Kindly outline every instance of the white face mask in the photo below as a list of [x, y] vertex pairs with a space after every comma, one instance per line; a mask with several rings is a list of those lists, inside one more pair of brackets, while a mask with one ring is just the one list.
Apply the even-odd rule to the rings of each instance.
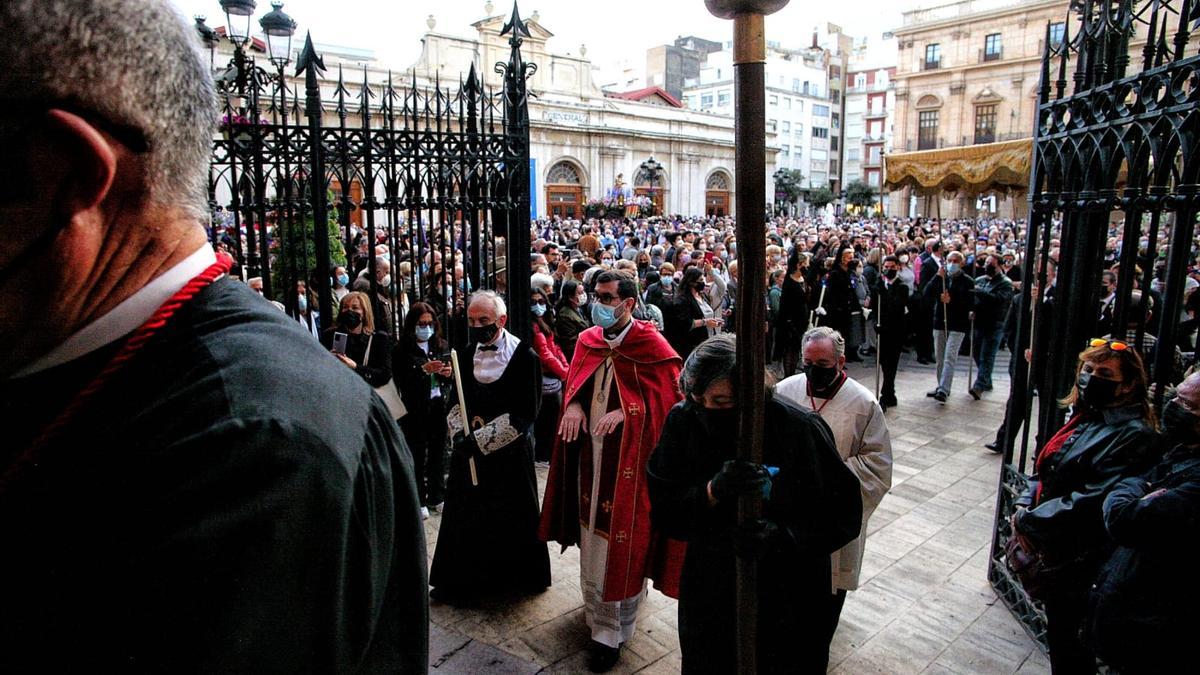
[[390, 288], [392, 281], [391, 275], [387, 273], [380, 282], [381, 285], [386, 288]]

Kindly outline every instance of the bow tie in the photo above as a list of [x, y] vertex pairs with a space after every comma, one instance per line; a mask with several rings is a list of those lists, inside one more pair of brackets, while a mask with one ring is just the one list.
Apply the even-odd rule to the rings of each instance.
[[498, 345], [482, 345], [478, 347], [479, 351], [484, 351], [482, 352], [491, 351], [498, 351]]

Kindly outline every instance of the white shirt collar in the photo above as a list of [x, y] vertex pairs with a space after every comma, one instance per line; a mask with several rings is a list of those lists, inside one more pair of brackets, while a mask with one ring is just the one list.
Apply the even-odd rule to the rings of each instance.
[[503, 374], [520, 340], [515, 336], [502, 327], [497, 337], [491, 344], [498, 348], [494, 350], [481, 350], [482, 345], [477, 346], [473, 359], [475, 380], [485, 384], [489, 384], [498, 380]]
[[614, 349], [621, 345], [624, 339], [633, 326], [634, 319], [631, 319], [617, 336], [611, 340], [604, 338], [607, 345], [612, 349]]
[[169, 299], [203, 271], [217, 261], [212, 247], [206, 243], [192, 254], [156, 278], [112, 309], [71, 336], [49, 352], [12, 376], [14, 378], [23, 377], [67, 363], [91, 353], [115, 341], [137, 329], [147, 320]]

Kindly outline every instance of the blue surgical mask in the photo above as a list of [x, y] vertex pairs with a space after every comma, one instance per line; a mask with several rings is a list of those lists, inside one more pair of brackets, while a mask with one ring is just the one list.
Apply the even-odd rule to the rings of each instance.
[[948, 263], [946, 267], [948, 273], [953, 275], [958, 274], [961, 270], [961, 266], [957, 263]]
[[544, 315], [546, 311], [546, 305], [539, 303], [532, 305], [532, 310], [535, 316], [540, 317]]
[[670, 288], [674, 280], [672, 276], [665, 276], [660, 279], [661, 285], [666, 288]]
[[606, 330], [616, 325], [618, 321], [618, 317], [616, 313], [616, 309], [598, 302], [591, 305], [591, 314], [592, 322], [597, 325]]
[[337, 278], [337, 283], [341, 286], [346, 287], [349, 283], [349, 278], [348, 274], [342, 273]]
[[300, 312], [306, 312], [308, 308], [307, 296], [303, 295], [298, 295], [298, 308]]
[[431, 326], [417, 326], [415, 332], [415, 336], [419, 342], [427, 342], [434, 336], [434, 328]]

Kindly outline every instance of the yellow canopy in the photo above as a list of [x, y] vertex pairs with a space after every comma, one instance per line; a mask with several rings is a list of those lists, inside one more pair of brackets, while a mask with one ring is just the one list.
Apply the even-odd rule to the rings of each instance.
[[1028, 188], [1032, 150], [1032, 138], [1010, 141], [885, 155], [886, 187], [893, 189], [910, 186], [920, 194], [963, 191], [969, 194], [992, 192], [1024, 191]]

